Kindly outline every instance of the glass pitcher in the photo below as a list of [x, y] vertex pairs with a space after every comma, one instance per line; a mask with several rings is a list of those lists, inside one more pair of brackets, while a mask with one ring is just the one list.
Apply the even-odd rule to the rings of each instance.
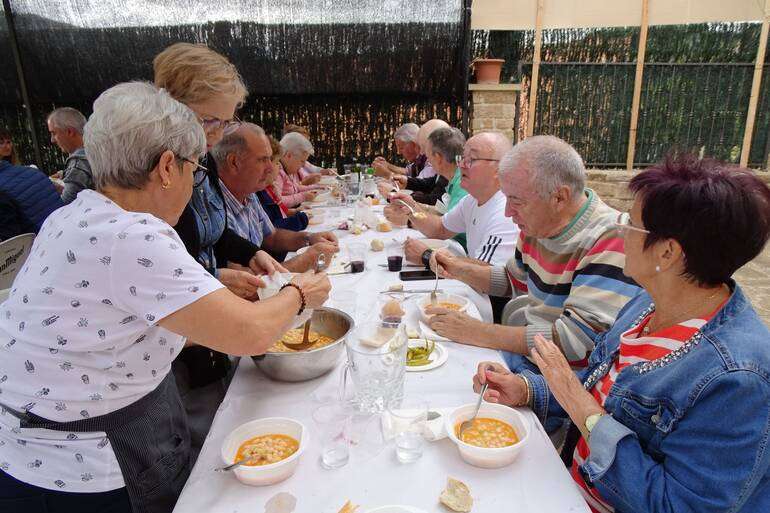
[[378, 321], [359, 324], [346, 336], [345, 345], [348, 359], [342, 374], [340, 389], [340, 396], [344, 399], [349, 380], [353, 383], [354, 405], [360, 412], [377, 413], [384, 411], [389, 403], [402, 399], [406, 365], [407, 339], [405, 325], [399, 324], [385, 323]]

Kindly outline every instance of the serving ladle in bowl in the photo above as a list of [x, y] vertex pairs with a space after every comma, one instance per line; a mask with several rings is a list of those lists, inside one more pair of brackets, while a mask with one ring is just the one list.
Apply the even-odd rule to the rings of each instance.
[[[315, 343], [317, 340], [309, 340], [309, 333], [311, 325], [311, 319], [308, 319], [304, 324], [303, 338], [301, 342], [295, 344], [283, 342], [286, 347], [293, 350], [298, 351], [306, 349]], [[319, 254], [315, 264], [315, 271], [319, 272], [326, 267], [326, 256], [322, 253]]]

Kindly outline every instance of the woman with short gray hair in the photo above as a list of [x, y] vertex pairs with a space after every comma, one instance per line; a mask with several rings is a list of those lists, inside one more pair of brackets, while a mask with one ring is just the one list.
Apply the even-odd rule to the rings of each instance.
[[308, 139], [298, 132], [291, 132], [284, 135], [279, 143], [285, 152], [280, 160], [279, 174], [275, 182], [275, 188], [281, 193], [281, 201], [289, 208], [295, 207], [305, 201], [312, 201], [322, 186], [318, 185], [303, 185], [301, 172], [309, 156], [314, 154], [314, 148]]
[[[187, 421], [170, 367], [187, 340], [234, 355], [260, 355], [289, 328], [296, 314], [324, 303], [331, 285], [324, 274], [308, 273], [298, 276], [271, 299], [254, 303], [236, 297], [189, 255], [173, 228], [190, 197], [198, 158], [206, 149], [205, 132], [191, 110], [151, 84], [136, 82], [117, 85], [103, 93], [94, 104], [94, 112], [85, 128], [87, 152], [93, 166], [97, 190], [84, 190], [75, 202], [54, 212], [45, 222], [22, 272], [15, 279], [9, 299], [1, 305], [0, 339], [9, 342], [0, 347], [0, 372], [2, 387], [0, 429], [0, 511], [28, 511], [45, 502], [51, 511], [170, 512], [190, 470], [190, 440]], [[262, 251], [256, 256], [265, 273], [283, 269]]]

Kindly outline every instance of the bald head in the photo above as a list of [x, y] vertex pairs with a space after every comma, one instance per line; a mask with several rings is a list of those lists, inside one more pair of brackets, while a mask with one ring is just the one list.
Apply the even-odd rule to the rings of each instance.
[[482, 151], [491, 158], [501, 160], [506, 153], [512, 148], [512, 144], [507, 137], [500, 133], [496, 132], [482, 132], [470, 138], [468, 142], [474, 141], [473, 146]]
[[419, 130], [418, 135], [418, 144], [422, 152], [425, 153], [427, 140], [430, 134], [437, 129], [442, 128], [448, 128], [451, 126], [444, 121], [440, 119], [431, 119], [422, 125]]

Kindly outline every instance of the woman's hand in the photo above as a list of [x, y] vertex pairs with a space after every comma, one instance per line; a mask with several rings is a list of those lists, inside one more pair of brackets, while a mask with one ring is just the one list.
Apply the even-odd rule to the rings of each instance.
[[264, 251], [260, 250], [252, 257], [249, 263], [250, 268], [256, 275], [265, 275], [263, 274], [271, 275], [277, 272], [283, 273], [288, 272], [283, 266]]
[[306, 191], [302, 193], [303, 195], [304, 200], [302, 201], [313, 201], [319, 192], [316, 190], [312, 190], [310, 191]]
[[585, 436], [585, 419], [590, 415], [597, 413], [605, 413], [604, 409], [598, 404], [592, 394], [588, 392], [572, 370], [568, 362], [558, 346], [540, 335], [535, 335], [534, 340], [534, 345], [531, 352], [531, 357], [537, 365], [546, 381], [550, 390], [554, 397], [569, 415], [572, 420]]
[[483, 362], [478, 366], [477, 373], [473, 379], [473, 389], [478, 394], [484, 384], [488, 382], [488, 388], [484, 396], [484, 400], [493, 403], [498, 403], [509, 406], [518, 406], [523, 405], [526, 400], [528, 392], [526, 384], [523, 379], [519, 376], [510, 372], [505, 366], [495, 362]]
[[256, 299], [257, 289], [265, 286], [261, 279], [250, 272], [225, 268], [218, 269], [219, 274], [218, 279], [223, 284], [232, 292], [243, 299], [252, 300]]
[[325, 272], [317, 273], [309, 271], [297, 276], [292, 279], [292, 283], [300, 287], [305, 296], [306, 304], [306, 308], [317, 308], [323, 305], [328, 298], [331, 287], [331, 283]]
[[398, 182], [398, 186], [402, 189], [406, 187], [408, 179], [407, 176], [403, 175], [395, 175], [391, 178], [394, 182]]

